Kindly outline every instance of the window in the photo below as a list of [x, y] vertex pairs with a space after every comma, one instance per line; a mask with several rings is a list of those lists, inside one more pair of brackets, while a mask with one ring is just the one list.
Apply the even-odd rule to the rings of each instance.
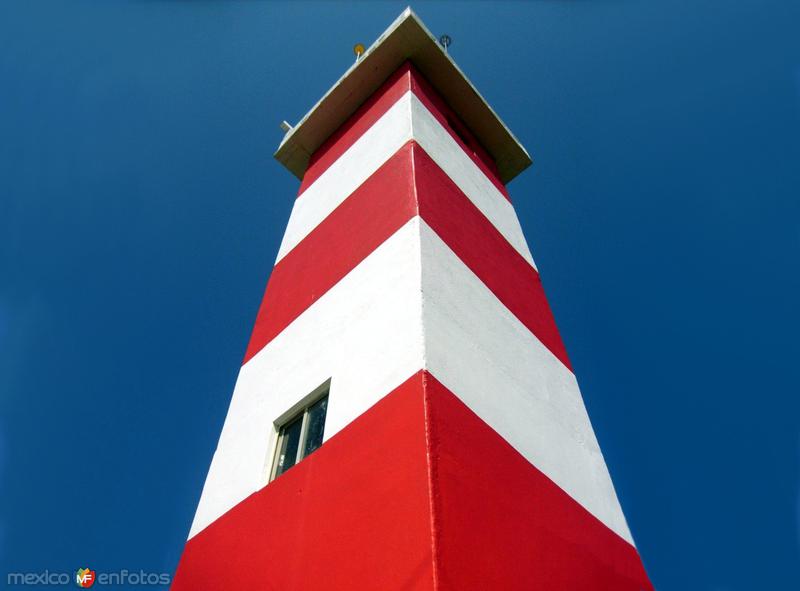
[[276, 450], [271, 473], [270, 481], [275, 479], [297, 463], [320, 447], [322, 443], [328, 400], [328, 389], [326, 388], [322, 396], [313, 399], [312, 403], [303, 406], [286, 420], [279, 429]]

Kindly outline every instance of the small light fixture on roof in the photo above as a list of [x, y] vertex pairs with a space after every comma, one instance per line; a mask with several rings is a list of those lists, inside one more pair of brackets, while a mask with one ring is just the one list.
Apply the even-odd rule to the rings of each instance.
[[365, 47], [362, 43], [358, 43], [353, 47], [353, 51], [356, 57], [356, 61], [357, 61], [361, 58], [365, 51]]
[[448, 53], [448, 47], [452, 44], [452, 40], [449, 35], [445, 34], [443, 34], [439, 37], [439, 41], [440, 45], [444, 48], [445, 53]]

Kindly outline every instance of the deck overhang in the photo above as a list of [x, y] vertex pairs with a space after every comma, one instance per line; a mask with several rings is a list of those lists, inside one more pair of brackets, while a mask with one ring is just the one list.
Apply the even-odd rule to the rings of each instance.
[[495, 161], [500, 179], [504, 184], [509, 182], [532, 163], [529, 154], [455, 63], [445, 52], [435, 38], [411, 9], [407, 7], [401, 14], [347, 71], [322, 98], [284, 137], [274, 156], [297, 177], [302, 179], [312, 155], [380, 86], [395, 70], [408, 60], [419, 70], [459, 117]]

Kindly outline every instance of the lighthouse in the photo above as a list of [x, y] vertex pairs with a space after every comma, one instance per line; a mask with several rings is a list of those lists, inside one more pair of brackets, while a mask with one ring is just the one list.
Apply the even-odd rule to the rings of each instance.
[[407, 8], [296, 125], [288, 126], [275, 156], [301, 183], [258, 314], [172, 588], [179, 591], [226, 590], [592, 590], [639, 591], [652, 589], [631, 535], [581, 397], [579, 387], [506, 186], [532, 162], [528, 153], [419, 19]]

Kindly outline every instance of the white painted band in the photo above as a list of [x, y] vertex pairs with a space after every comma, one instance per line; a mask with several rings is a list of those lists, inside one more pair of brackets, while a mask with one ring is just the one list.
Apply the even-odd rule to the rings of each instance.
[[420, 145], [519, 253], [535, 268], [535, 264], [526, 242], [513, 206], [500, 192], [415, 95], [410, 91], [405, 94], [317, 179], [304, 192], [295, 202], [276, 261], [280, 260], [319, 225], [323, 220], [407, 142], [413, 139]]
[[408, 222], [254, 356], [240, 371], [218, 446], [213, 458], [190, 533], [192, 537], [238, 503], [267, 484], [272, 449], [276, 436], [273, 422], [330, 377], [331, 382], [324, 438], [328, 439], [423, 367], [420, 281], [419, 216]]
[[[420, 369], [426, 368], [529, 461], [602, 522], [632, 544], [632, 540], [584, 406], [574, 375], [508, 310], [419, 217], [414, 217], [315, 302], [242, 367], [191, 530], [190, 538], [267, 482], [275, 434], [274, 421], [320, 384], [332, 379], [324, 439], [336, 433]], [[407, 141], [413, 138], [520, 253], [533, 264], [513, 207], [412, 92], [404, 95], [297, 199], [278, 258], [290, 251]]]
[[411, 139], [410, 92], [407, 92], [309, 186], [295, 201], [277, 258], [278, 262], [312, 231], [337, 207], [407, 142]]
[[191, 530], [191, 537], [266, 483], [275, 433], [273, 422], [326, 379], [332, 379], [325, 439], [330, 438], [414, 373], [425, 367], [522, 455], [596, 517], [623, 538], [633, 543], [587, 414], [574, 375], [522, 325], [419, 217], [415, 217], [357, 266], [242, 368]]
[[596, 517], [628, 542], [633, 542], [582, 399], [575, 376], [503, 305], [481, 281], [423, 221], [421, 228], [423, 311], [426, 369], [529, 461]]
[[412, 95], [411, 104], [413, 137], [424, 150], [517, 251], [536, 269], [535, 263], [528, 246], [512, 203], [502, 194], [436, 119], [419, 99]]

